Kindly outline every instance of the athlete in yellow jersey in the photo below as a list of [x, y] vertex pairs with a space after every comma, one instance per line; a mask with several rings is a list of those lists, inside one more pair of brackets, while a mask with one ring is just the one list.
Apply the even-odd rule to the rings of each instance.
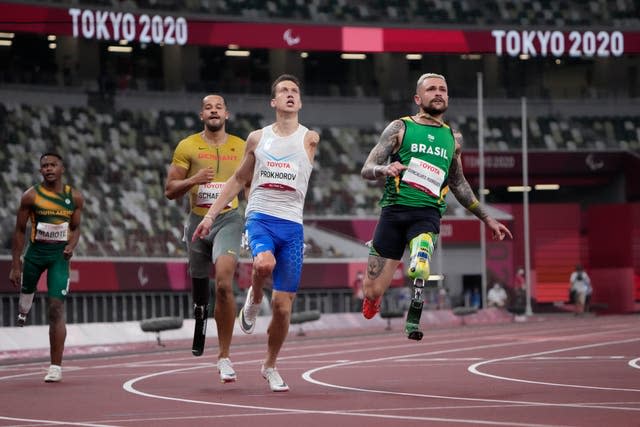
[[236, 306], [232, 286], [240, 245], [243, 226], [243, 220], [237, 211], [238, 199], [234, 198], [217, 218], [207, 238], [192, 240], [193, 233], [213, 202], [217, 199], [226, 180], [232, 176], [244, 155], [245, 140], [226, 133], [225, 123], [229, 116], [225, 100], [221, 95], [212, 94], [203, 97], [200, 115], [205, 127], [202, 132], [191, 135], [179, 142], [175, 150], [165, 186], [165, 196], [172, 200], [189, 193], [190, 213], [185, 230], [185, 240], [188, 249], [189, 269], [192, 280], [192, 293], [194, 305], [194, 314], [196, 321], [192, 351], [195, 356], [200, 356], [204, 350], [209, 301], [209, 275], [212, 261], [215, 265], [215, 288], [216, 294], [214, 314], [218, 334], [219, 350], [217, 367], [223, 383], [236, 381], [236, 375], [229, 358], [230, 345], [234, 326]]
[[[64, 185], [61, 180], [64, 168], [61, 156], [55, 153], [44, 153], [40, 159], [40, 169], [43, 179], [42, 183], [35, 185], [23, 193], [18, 211], [12, 245], [12, 262], [10, 274], [10, 281], [16, 288], [20, 287], [18, 325], [23, 326], [32, 304], [38, 281], [44, 271], [47, 270], [49, 336], [51, 365], [45, 378], [45, 382], [59, 382], [62, 378], [62, 361], [66, 332], [64, 309], [64, 300], [69, 291], [69, 261], [79, 240], [80, 222], [84, 199], [80, 192], [68, 185]], [[24, 249], [26, 237], [26, 225], [31, 222], [31, 232], [28, 247], [23, 261], [21, 257]]]

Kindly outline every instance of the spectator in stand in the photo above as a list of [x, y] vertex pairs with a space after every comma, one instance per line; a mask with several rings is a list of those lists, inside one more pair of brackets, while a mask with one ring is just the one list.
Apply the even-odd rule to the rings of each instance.
[[592, 291], [591, 283], [589, 277], [580, 264], [578, 264], [570, 277], [570, 291], [572, 295], [572, 299], [575, 306], [575, 314], [580, 315], [587, 311], [588, 311], [588, 305]]
[[505, 290], [499, 282], [494, 282], [493, 286], [489, 291], [487, 296], [488, 306], [492, 307], [505, 308], [508, 298], [507, 294]]
[[524, 268], [519, 267], [516, 272], [514, 280], [513, 288], [515, 297], [515, 307], [524, 307], [526, 302], [526, 281]]

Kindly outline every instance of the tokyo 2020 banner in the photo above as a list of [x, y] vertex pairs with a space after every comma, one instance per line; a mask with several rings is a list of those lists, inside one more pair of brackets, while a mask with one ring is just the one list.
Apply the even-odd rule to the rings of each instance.
[[48, 34], [100, 41], [121, 41], [168, 45], [198, 45], [221, 46], [236, 45], [242, 48], [262, 48], [312, 51], [367, 52], [443, 53], [460, 54], [495, 54], [499, 56], [560, 57], [618, 57], [623, 55], [640, 53], [640, 31], [621, 31], [617, 29], [580, 30], [529, 28], [525, 29], [493, 28], [482, 30], [399, 28], [327, 25], [299, 25], [277, 23], [227, 22], [166, 14], [136, 13], [120, 10], [50, 7], [0, 2], [0, 31]]

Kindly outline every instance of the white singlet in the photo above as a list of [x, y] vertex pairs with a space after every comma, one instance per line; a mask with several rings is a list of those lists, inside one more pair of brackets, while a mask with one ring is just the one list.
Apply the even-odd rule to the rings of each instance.
[[304, 146], [304, 139], [308, 129], [302, 125], [291, 135], [284, 137], [280, 137], [273, 132], [272, 125], [262, 128], [262, 136], [256, 147], [254, 173], [246, 210], [246, 215], [252, 212], [261, 213], [303, 224], [303, 206], [313, 165], [310, 162]]

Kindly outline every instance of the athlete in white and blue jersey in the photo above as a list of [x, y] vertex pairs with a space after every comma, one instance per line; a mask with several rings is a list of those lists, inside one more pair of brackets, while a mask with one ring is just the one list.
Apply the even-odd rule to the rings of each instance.
[[276, 111], [276, 121], [271, 125], [253, 132], [248, 137], [243, 160], [234, 174], [225, 184], [219, 197], [206, 214], [194, 233], [194, 238], [207, 236], [214, 220], [227, 203], [231, 200], [251, 181], [251, 185], [246, 212], [246, 228], [253, 257], [252, 285], [249, 289], [245, 304], [239, 315], [240, 328], [247, 333], [253, 332], [263, 295], [263, 286], [269, 279], [273, 278], [272, 317], [268, 330], [268, 349], [261, 371], [272, 391], [287, 391], [290, 387], [283, 381], [276, 368], [276, 359], [288, 333], [292, 305], [299, 283], [302, 267], [304, 241], [302, 219], [304, 201], [315, 155], [319, 141], [319, 134], [302, 126], [298, 121], [298, 114], [302, 106], [299, 81], [292, 75], [282, 75], [273, 83], [271, 105]]

